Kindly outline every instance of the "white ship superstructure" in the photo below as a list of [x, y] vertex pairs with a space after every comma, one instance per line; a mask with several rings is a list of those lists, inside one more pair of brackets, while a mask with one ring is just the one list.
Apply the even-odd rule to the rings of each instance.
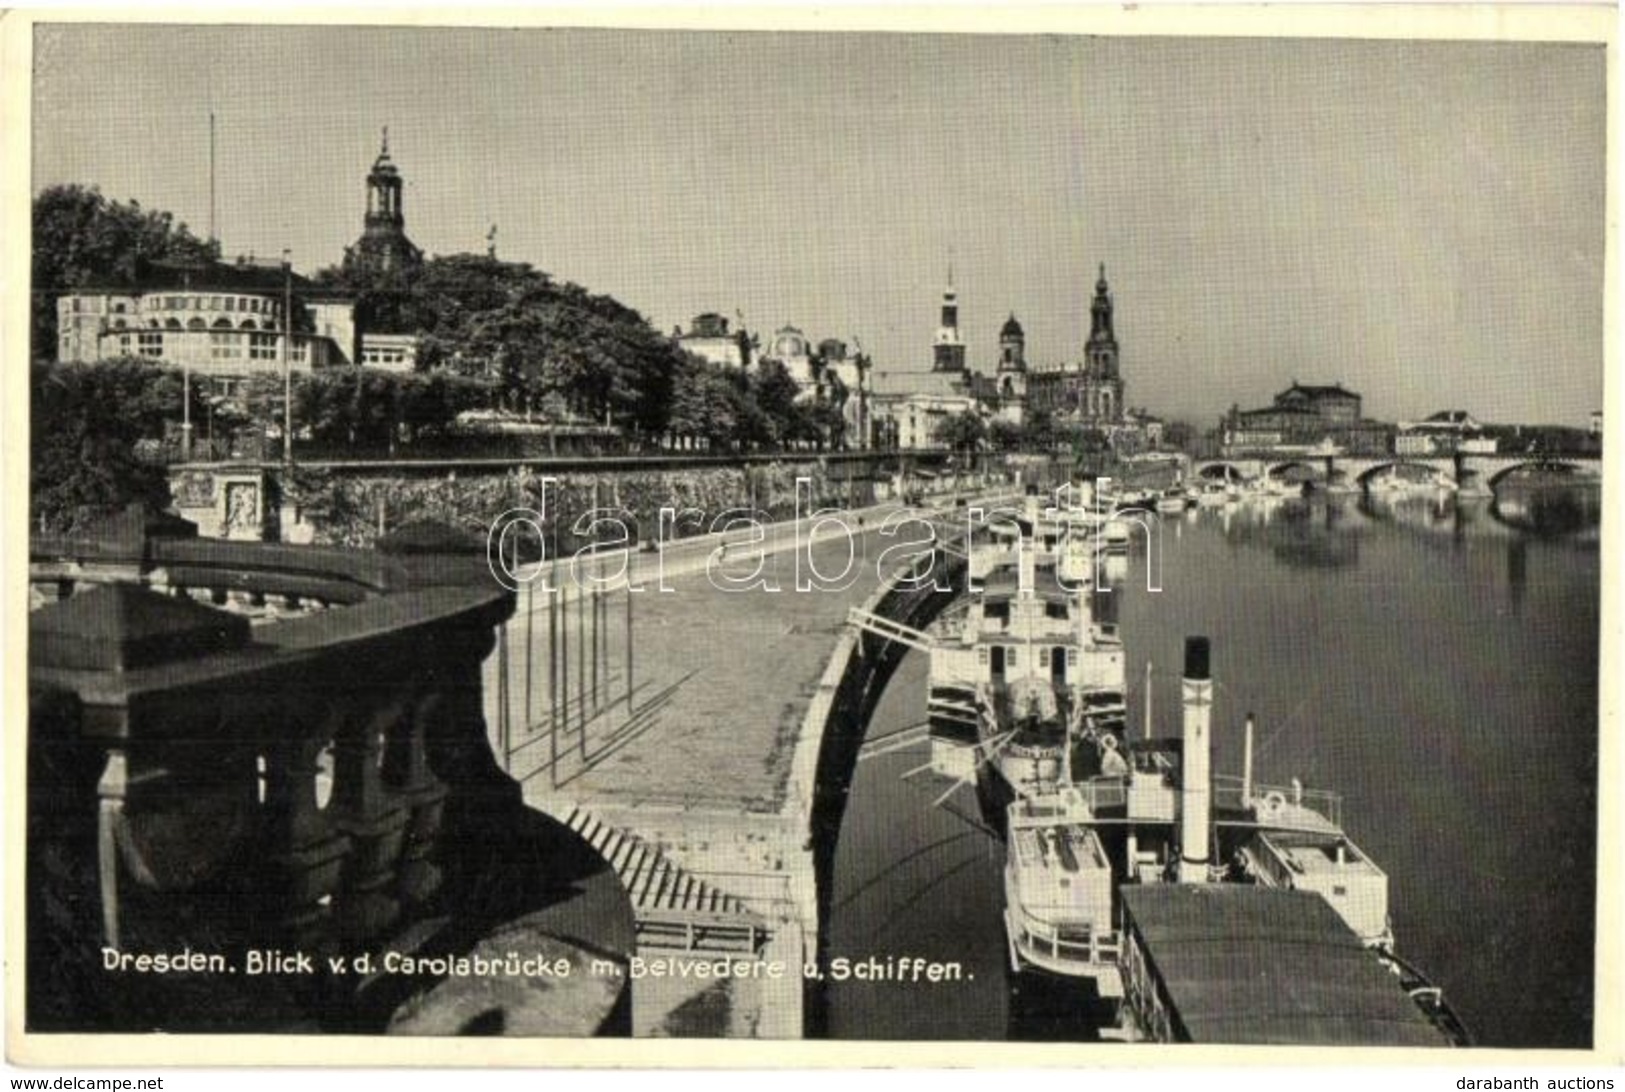
[[1066, 784], [1080, 773], [1072, 768], [1075, 744], [1121, 735], [1124, 706], [1124, 657], [1108, 592], [1097, 596], [1091, 578], [1096, 543], [1086, 529], [1072, 525], [1055, 509], [1040, 509], [1037, 497], [1029, 497], [1023, 512], [992, 513], [973, 530], [968, 551], [968, 593], [961, 608], [940, 623], [932, 655], [930, 708], [934, 766], [939, 772], [967, 779], [975, 775], [985, 811], [1002, 826], [1004, 806], [1012, 799]]

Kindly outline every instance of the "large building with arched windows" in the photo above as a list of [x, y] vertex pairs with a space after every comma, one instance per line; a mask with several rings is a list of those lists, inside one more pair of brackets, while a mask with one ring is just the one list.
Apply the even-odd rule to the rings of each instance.
[[189, 367], [205, 374], [240, 375], [282, 366], [285, 349], [288, 367], [299, 371], [353, 362], [358, 348], [353, 302], [327, 293], [281, 264], [267, 265], [243, 260], [202, 265], [151, 265], [129, 283], [85, 286], [58, 298], [58, 360], [78, 363], [124, 356], [144, 357], [169, 366]]
[[[293, 272], [287, 264], [239, 260], [198, 264], [147, 264], [132, 278], [82, 286], [61, 295], [56, 302], [58, 325], [57, 359], [68, 363], [132, 356], [222, 379], [228, 391], [233, 378], [286, 366], [295, 372], [351, 363], [395, 371], [411, 371], [416, 367], [417, 339], [409, 335], [369, 333], [358, 328], [354, 301]], [[386, 272], [420, 264], [423, 255], [405, 234], [402, 175], [390, 159], [386, 129], [383, 146], [366, 179], [367, 203], [361, 238], [346, 250], [344, 262]]]

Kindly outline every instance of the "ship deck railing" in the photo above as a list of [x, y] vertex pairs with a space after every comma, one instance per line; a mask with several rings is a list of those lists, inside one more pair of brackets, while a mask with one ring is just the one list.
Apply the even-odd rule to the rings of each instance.
[[[1212, 779], [1213, 806], [1217, 822], [1320, 833], [1342, 830], [1342, 796], [1332, 792], [1254, 782], [1249, 795], [1243, 792], [1242, 778], [1219, 774]], [[1103, 774], [1065, 786], [1060, 794], [1048, 794], [1023, 806], [1033, 818], [1052, 819], [1076, 810], [1083, 821], [1107, 819], [1104, 814], [1127, 808], [1130, 783], [1124, 775]]]
[[1115, 967], [1121, 951], [1121, 938], [1116, 931], [1098, 931], [1088, 925], [1060, 927], [1032, 916], [1018, 905], [1011, 904], [1006, 907], [1006, 918], [1013, 954], [1058, 973], [1084, 974]]
[[1282, 786], [1254, 782], [1249, 795], [1245, 792], [1242, 778], [1230, 775], [1215, 775], [1212, 779], [1213, 804], [1216, 815], [1254, 813], [1257, 825], [1315, 830], [1342, 829], [1342, 798], [1340, 794], [1297, 786]]

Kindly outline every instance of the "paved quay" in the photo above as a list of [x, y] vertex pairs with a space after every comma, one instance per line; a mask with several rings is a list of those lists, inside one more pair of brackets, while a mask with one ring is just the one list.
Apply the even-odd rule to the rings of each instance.
[[[809, 779], [819, 741], [803, 728], [851, 609], [880, 588], [880, 556], [889, 547], [917, 542], [926, 534], [917, 524], [884, 538], [878, 528], [902, 506], [890, 504], [840, 514], [846, 526], [807, 520], [765, 526], [764, 542], [749, 544], [747, 531], [674, 542], [660, 555], [632, 554], [630, 585], [601, 595], [598, 607], [565, 576], [563, 595], [527, 585], [497, 651], [486, 663], [487, 721], [512, 774], [523, 783], [527, 802], [577, 829], [605, 855], [633, 896], [642, 952], [659, 955], [751, 952], [796, 970], [784, 980], [648, 981], [633, 984], [636, 1034], [796, 1037], [802, 1033], [801, 964], [816, 941], [816, 893], [808, 841]], [[798, 554], [821, 574], [836, 579], [854, 554], [852, 577], [838, 590], [796, 591]], [[764, 586], [724, 591], [755, 573]], [[612, 576], [623, 557], [604, 562]], [[631, 657], [626, 654], [630, 603]]]
[[[875, 561], [885, 544], [867, 513], [864, 528], [849, 539], [839, 531], [811, 541], [811, 559], [821, 572], [839, 573], [852, 542], [858, 548], [855, 577], [844, 591], [797, 591], [792, 528], [782, 528], [760, 550], [732, 544], [721, 557], [710, 542], [668, 558], [659, 586], [651, 563], [639, 565], [632, 580], [646, 590], [605, 594], [599, 611], [598, 710], [593, 710], [591, 653], [594, 610], [568, 588], [559, 610], [546, 593], [522, 594], [520, 614], [507, 630], [510, 771], [525, 782], [528, 795], [544, 798], [557, 792], [582, 805], [616, 802], [773, 813], [783, 806], [794, 736], [850, 606], [861, 603], [878, 585]], [[569, 708], [562, 711], [555, 738], [551, 721], [559, 675], [566, 674]], [[747, 580], [758, 565], [766, 587], [724, 591], [717, 583]], [[550, 665], [550, 629], [567, 630], [556, 643], [566, 661]], [[630, 670], [626, 648], [628, 599], [633, 628]], [[530, 702], [525, 702], [525, 666], [529, 662]], [[628, 670], [633, 682], [631, 708], [626, 703]]]

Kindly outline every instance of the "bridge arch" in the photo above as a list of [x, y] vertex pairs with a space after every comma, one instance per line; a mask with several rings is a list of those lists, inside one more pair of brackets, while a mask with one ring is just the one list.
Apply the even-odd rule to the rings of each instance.
[[1275, 478], [1287, 471], [1296, 468], [1308, 471], [1314, 480], [1324, 480], [1326, 473], [1325, 459], [1299, 458], [1294, 458], [1286, 460], [1267, 464], [1265, 468], [1265, 477], [1270, 478]]
[[1357, 472], [1356, 481], [1362, 486], [1367, 486], [1376, 478], [1393, 469], [1403, 467], [1415, 468], [1425, 471], [1432, 477], [1453, 479], [1454, 475], [1447, 470], [1431, 462], [1400, 457], [1374, 462]]
[[1235, 462], [1227, 460], [1214, 460], [1200, 464], [1196, 470], [1196, 477], [1206, 481], [1245, 481], [1250, 477], [1243, 468]]
[[1486, 483], [1492, 489], [1498, 486], [1504, 479], [1521, 470], [1534, 469], [1557, 471], [1583, 481], [1596, 480], [1595, 467], [1559, 457], [1532, 457], [1512, 462], [1488, 474]]

